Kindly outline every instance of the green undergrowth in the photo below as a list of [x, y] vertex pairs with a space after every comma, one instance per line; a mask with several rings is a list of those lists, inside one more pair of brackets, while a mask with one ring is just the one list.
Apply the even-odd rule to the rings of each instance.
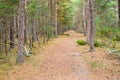
[[97, 36], [101, 38], [107, 37], [105, 38], [111, 39], [116, 41], [120, 41], [120, 29], [119, 28], [111, 27], [105, 27], [101, 28], [96, 28], [97, 30]]
[[80, 45], [86, 45], [87, 44], [86, 41], [82, 40], [77, 40], [77, 44]]
[[[86, 41], [82, 40], [77, 40], [76, 44], [77, 43], [79, 45], [86, 45], [87, 44]], [[94, 46], [97, 47], [102, 47], [102, 43], [96, 40], [94, 42]]]
[[96, 28], [97, 32], [96, 34], [97, 38], [101, 38], [102, 39], [106, 38], [113, 41], [120, 41], [120, 29], [116, 27], [104, 27], [100, 28], [102, 27], [98, 27]]
[[[103, 26], [105, 27], [100, 28], [102, 27], [97, 27], [96, 30], [97, 30], [96, 33], [97, 31], [96, 35], [96, 39], [100, 40], [100, 42], [102, 45], [103, 46], [109, 49], [109, 53], [110, 52], [112, 51], [112, 52], [109, 56], [114, 59], [119, 59], [120, 61], [120, 54], [119, 56], [120, 52], [117, 51], [120, 51], [120, 29], [116, 27], [109, 27]], [[112, 49], [114, 50], [111, 50]]]
[[71, 35], [66, 33], [62, 35], [69, 36]]
[[102, 47], [102, 43], [97, 40], [94, 41], [94, 46], [97, 47]]

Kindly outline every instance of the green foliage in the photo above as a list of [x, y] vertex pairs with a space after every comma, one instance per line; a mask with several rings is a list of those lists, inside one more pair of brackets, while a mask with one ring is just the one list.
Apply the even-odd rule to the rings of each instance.
[[70, 36], [70, 34], [69, 34], [65, 34], [63, 35]]
[[102, 47], [102, 43], [98, 42], [100, 41], [95, 40], [94, 42], [94, 46], [97, 47]]
[[36, 12], [38, 5], [37, 0], [33, 0], [28, 2], [30, 3], [27, 5], [27, 11], [32, 14]]
[[118, 25], [116, 25], [116, 21], [117, 15], [116, 17], [118, 6], [118, 2], [116, 0], [112, 0], [107, 2], [106, 0], [96, 0], [95, 3], [96, 8], [95, 6], [96, 10], [95, 13], [96, 13], [95, 21], [96, 19], [97, 17], [97, 24], [96, 21], [95, 22], [95, 26], [104, 27], [108, 26], [113, 27], [114, 25], [114, 27]]
[[112, 32], [113, 32], [111, 28], [105, 27], [103, 28], [98, 31], [100, 35], [100, 36], [104, 36], [108, 38], [111, 38], [112, 36]]
[[87, 43], [83, 40], [78, 40], [77, 43], [79, 45], [86, 45]]
[[[61, 1], [58, 0], [58, 12], [57, 10], [58, 14], [58, 21], [59, 25], [63, 27], [64, 26], [68, 27], [67, 28], [67, 29], [71, 29], [73, 27], [71, 27], [74, 23], [73, 22], [73, 18], [75, 14], [77, 9], [76, 4], [75, 2], [79, 2], [76, 0], [72, 1], [74, 0], [59, 0]], [[77, 3], [77, 5], [78, 5], [78, 4]]]
[[[101, 44], [100, 43], [100, 47], [102, 43], [102, 46], [105, 46], [111, 48], [119, 48], [119, 45], [118, 44], [120, 40], [120, 32], [119, 28], [113, 27], [103, 27], [101, 28], [96, 28], [97, 30], [97, 35], [96, 39], [99, 39]], [[95, 43], [96, 43], [96, 42], [95, 41]]]
[[44, 29], [44, 34], [45, 34], [47, 38], [52, 38], [56, 36], [53, 34], [53, 27], [48, 25], [49, 26], [46, 26], [42, 29]]
[[109, 39], [113, 38], [111, 39], [114, 41], [120, 41], [120, 32], [118, 28], [108, 27], [104, 27], [102, 28], [98, 28], [97, 31], [97, 35], [102, 38], [105, 37]]
[[19, 0], [0, 0], [0, 16], [5, 17], [11, 16], [9, 15], [15, 13], [13, 14], [17, 13], [15, 12], [18, 7], [17, 5], [19, 4]]
[[114, 40], [116, 41], [120, 41], [120, 30], [116, 28], [115, 30], [114, 28]]
[[[117, 24], [118, 20], [116, 20], [117, 18], [116, 14], [118, 14], [117, 10], [118, 8], [118, 2], [116, 0], [112, 0], [107, 2], [106, 0], [95, 0], [95, 7], [96, 5], [95, 9], [96, 8], [95, 15], [95, 17], [96, 15], [95, 20], [96, 33], [97, 33], [96, 39], [97, 39], [101, 40], [100, 44], [101, 42], [102, 46], [111, 47], [115, 47], [116, 45], [116, 41], [120, 41], [120, 32], [118, 28], [117, 29], [118, 25]], [[98, 44], [95, 40], [95, 45], [96, 45]]]

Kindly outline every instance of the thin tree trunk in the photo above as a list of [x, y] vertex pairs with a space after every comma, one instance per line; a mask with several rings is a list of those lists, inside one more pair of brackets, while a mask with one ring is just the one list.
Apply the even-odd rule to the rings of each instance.
[[[24, 28], [24, 44], [28, 44], [28, 18], [27, 18], [27, 15], [24, 15], [25, 18], [24, 18], [24, 25], [25, 25], [25, 28]], [[25, 2], [24, 6], [27, 6], [27, 1]], [[26, 10], [25, 11], [24, 13], [26, 13]], [[27, 9], [25, 8], [25, 9]]]
[[4, 40], [5, 47], [5, 51], [7, 57], [8, 54], [7, 43], [7, 33], [5, 33], [5, 42]]
[[82, 0], [83, 4], [83, 22], [84, 34], [86, 37], [86, 22], [85, 15], [86, 17], [85, 12], [85, 0]]
[[17, 58], [16, 62], [19, 63], [23, 63], [24, 61], [24, 35], [25, 21], [25, 1], [27, 0], [20, 0], [19, 9], [19, 25], [18, 38], [18, 49]]
[[90, 39], [90, 52], [94, 52], [94, 37], [95, 33], [94, 28], [94, 17], [93, 4], [93, 0], [89, 0], [89, 5], [90, 17], [90, 37], [89, 35]]
[[54, 32], [57, 38], [58, 31], [57, 33], [57, 0], [55, 0], [54, 3]]
[[[2, 40], [1, 36], [0, 37], [0, 54], [2, 51], [2, 45], [1, 42], [2, 44]], [[0, 29], [1, 30], [2, 26], [2, 21], [0, 19]], [[2, 31], [0, 31], [0, 36], [1, 35], [1, 32]], [[0, 16], [0, 18], [1, 18], [1, 17]]]
[[[53, 29], [54, 29], [54, 9], [53, 4], [54, 0], [49, 0], [49, 5], [48, 3], [50, 10], [50, 22]], [[53, 35], [54, 34], [54, 30], [52, 30]]]
[[29, 25], [29, 45], [31, 50], [33, 46], [33, 39], [32, 41], [33, 35], [33, 25], [32, 20], [32, 16], [30, 14], [29, 20], [30, 18]]
[[90, 34], [90, 17], [89, 4], [89, 0], [87, 0], [87, 4], [85, 13], [87, 21], [86, 19], [87, 22], [86, 27], [86, 40], [87, 44], [91, 45], [90, 44], [90, 36], [89, 38]]
[[18, 38], [18, 34], [19, 22], [19, 16], [16, 16], [16, 38]]
[[24, 43], [27, 44], [28, 44], [27, 38], [28, 40], [27, 36], [27, 32], [28, 34], [27, 29], [27, 24], [26, 15], [25, 18], [25, 24], [24, 37]]
[[118, 11], [119, 19], [119, 23], [118, 24], [120, 29], [120, 0], [118, 0]]
[[14, 18], [15, 17], [11, 16], [10, 21], [10, 48], [14, 48]]
[[33, 34], [32, 32], [32, 41], [35, 42], [37, 41], [37, 33], [36, 35], [37, 31], [37, 28], [36, 30], [37, 25], [36, 21], [37, 22], [35, 18], [34, 19], [32, 28], [33, 32], [32, 30]]

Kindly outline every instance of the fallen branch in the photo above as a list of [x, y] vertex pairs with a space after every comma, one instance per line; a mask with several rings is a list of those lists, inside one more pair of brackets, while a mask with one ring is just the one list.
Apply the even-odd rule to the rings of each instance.
[[30, 49], [27, 49], [26, 45], [25, 47], [24, 45], [25, 54], [28, 58], [30, 55]]

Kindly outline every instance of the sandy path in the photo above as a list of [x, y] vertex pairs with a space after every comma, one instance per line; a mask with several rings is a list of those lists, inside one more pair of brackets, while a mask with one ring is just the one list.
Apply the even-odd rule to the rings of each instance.
[[23, 66], [21, 66], [10, 73], [7, 79], [5, 80], [94, 80], [90, 77], [89, 73], [90, 74], [86, 64], [84, 60], [83, 60], [81, 55], [77, 51], [78, 46], [77, 46], [76, 42], [79, 38], [78, 36], [72, 37], [74, 36], [68, 36], [70, 37], [61, 38], [61, 40], [53, 45], [48, 47], [44, 52], [43, 55], [40, 56], [44, 58], [44, 60], [36, 62], [36, 65], [28, 64], [25, 63]]
[[70, 38], [67, 38], [63, 40], [59, 43], [49, 49], [49, 54], [45, 61], [43, 62], [40, 75], [39, 78], [40, 76], [40, 80], [88, 80], [87, 77], [89, 73], [89, 71], [88, 71], [84, 62], [81, 58], [80, 54], [77, 51], [76, 38], [68, 37]]

